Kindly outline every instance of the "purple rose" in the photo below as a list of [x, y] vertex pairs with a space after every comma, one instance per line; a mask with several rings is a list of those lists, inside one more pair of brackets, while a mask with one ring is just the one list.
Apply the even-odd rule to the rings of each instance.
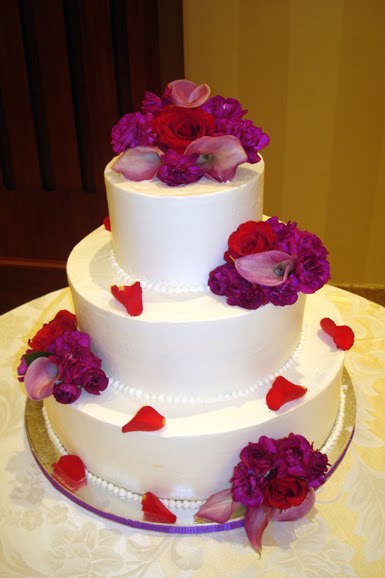
[[250, 472], [249, 468], [241, 462], [234, 468], [232, 479], [231, 477], [232, 489], [232, 496], [234, 501], [239, 502], [246, 507], [251, 507], [255, 508], [260, 506], [264, 501], [263, 487], [265, 480], [264, 476], [258, 476]]
[[239, 101], [233, 98], [225, 98], [221, 96], [215, 96], [208, 99], [202, 106], [205, 111], [213, 115], [215, 119], [239, 119], [243, 116], [249, 111], [243, 110]]
[[81, 393], [81, 388], [73, 384], [61, 382], [62, 383], [56, 383], [53, 388], [53, 394], [57, 402], [64, 404], [70, 404], [77, 400]]
[[89, 394], [98, 395], [107, 388], [108, 384], [108, 379], [106, 375], [103, 370], [99, 369], [94, 369], [86, 371], [82, 376], [81, 385]]
[[289, 437], [279, 440], [278, 450], [278, 454], [280, 462], [278, 469], [278, 477], [283, 478], [293, 476], [306, 478], [313, 451], [311, 444], [303, 436], [290, 433]]
[[144, 146], [149, 146], [153, 144], [156, 139], [156, 135], [152, 130], [152, 123], [153, 115], [149, 113], [145, 114], [137, 112], [124, 115], [112, 129], [111, 140], [112, 147], [114, 152], [119, 154], [130, 148], [134, 148], [139, 145]]
[[264, 475], [274, 468], [276, 462], [277, 452], [277, 445], [275, 440], [262, 435], [257, 443], [250, 442], [241, 452], [240, 457], [242, 462], [248, 469], [253, 471], [257, 475]]
[[170, 186], [174, 186], [190, 184], [199, 180], [204, 175], [201, 166], [197, 163], [198, 155], [190, 155], [180, 154], [171, 149], [168, 149], [165, 154], [161, 156], [161, 165], [157, 173], [158, 178], [163, 182]]

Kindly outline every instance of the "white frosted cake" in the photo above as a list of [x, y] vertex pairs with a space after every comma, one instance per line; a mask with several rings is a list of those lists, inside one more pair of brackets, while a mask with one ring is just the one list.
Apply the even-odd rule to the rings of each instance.
[[[327, 251], [316, 236], [298, 229], [295, 223], [282, 224], [275, 218], [263, 221], [264, 162], [257, 153], [266, 135], [240, 118], [244, 113], [233, 99], [208, 100], [204, 88], [186, 85], [179, 95], [172, 82], [162, 99], [147, 94], [142, 116], [128, 115], [113, 133], [114, 151], [121, 154], [106, 167], [105, 178], [111, 226], [97, 228], [74, 248], [66, 266], [79, 331], [89, 336], [92, 353], [87, 356], [89, 366], [100, 368], [93, 355], [101, 360], [101, 367], [109, 379], [93, 391], [91, 385], [79, 385], [72, 399], [48, 390], [43, 395], [48, 428], [70, 454], [78, 455], [92, 475], [128, 492], [143, 494], [149, 492], [169, 500], [205, 500], [228, 485], [242, 448], [264, 435], [277, 440], [295, 432], [320, 449], [332, 430], [338, 416], [344, 355], [320, 327], [321, 318], [331, 318], [337, 325], [342, 323], [339, 313], [319, 290], [328, 278]], [[158, 119], [175, 111], [181, 114], [200, 114], [209, 128], [181, 150], [166, 146]], [[164, 426], [154, 430], [123, 433], [122, 428], [144, 407], [154, 408], [165, 419]], [[282, 376], [302, 392], [284, 400], [280, 407], [274, 407], [267, 401], [273, 386]], [[116, 296], [123, 287], [139, 287], [142, 308], [133, 314]], [[55, 355], [69, 349], [60, 342], [60, 347], [43, 344], [48, 353], [41, 365], [55, 362]], [[67, 386], [64, 366], [54, 375], [55, 387]], [[133, 128], [148, 139], [127, 144]], [[255, 138], [253, 150], [248, 150], [251, 133]], [[147, 136], [157, 129], [158, 142]], [[31, 340], [32, 351], [39, 349]]]

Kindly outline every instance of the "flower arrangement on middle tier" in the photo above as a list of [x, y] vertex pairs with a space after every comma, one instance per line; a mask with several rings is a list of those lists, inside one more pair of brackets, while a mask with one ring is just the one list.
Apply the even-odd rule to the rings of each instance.
[[278, 306], [292, 305], [297, 301], [299, 292], [307, 294], [317, 292], [330, 278], [330, 268], [327, 258], [328, 252], [318, 237], [312, 233], [300, 230], [295, 222], [281, 223], [276, 216], [264, 221], [249, 221], [240, 225], [228, 238], [228, 250], [224, 253], [225, 264], [219, 266], [210, 272], [208, 284], [214, 294], [226, 296], [229, 305], [242, 307], [248, 309], [256, 309], [268, 303]]

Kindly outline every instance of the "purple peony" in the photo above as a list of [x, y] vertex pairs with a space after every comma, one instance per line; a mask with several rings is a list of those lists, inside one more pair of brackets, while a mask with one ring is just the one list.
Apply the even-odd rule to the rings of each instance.
[[301, 231], [297, 227], [297, 223], [289, 221], [290, 222], [284, 223], [280, 222], [277, 217], [270, 217], [267, 221], [273, 230], [276, 236], [274, 247], [275, 249], [280, 250], [290, 255], [296, 256], [298, 252], [298, 245], [301, 235]]
[[264, 475], [270, 472], [274, 467], [276, 463], [277, 451], [277, 445], [274, 439], [264, 436], [260, 436], [258, 443], [254, 443], [250, 442], [241, 452], [240, 457], [242, 462], [248, 469], [253, 471], [257, 475]]
[[208, 99], [202, 106], [205, 111], [213, 115], [215, 119], [232, 119], [234, 120], [239, 119], [243, 116], [249, 111], [243, 110], [239, 101], [234, 98], [225, 98], [221, 96], [215, 96]]
[[101, 391], [103, 391], [107, 388], [108, 384], [108, 379], [106, 375], [103, 370], [99, 369], [90, 369], [83, 373], [82, 377], [81, 384], [84, 390], [91, 394], [95, 395], [99, 395]]
[[284, 438], [279, 441], [278, 452], [280, 462], [278, 469], [278, 478], [284, 478], [290, 476], [306, 478], [308, 469], [313, 453], [313, 449], [310, 443], [301, 435], [291, 434], [286, 438]]
[[240, 142], [248, 157], [246, 162], [255, 163], [259, 162], [261, 158], [257, 152], [269, 144], [269, 138], [267, 134], [263, 133], [262, 129], [254, 125], [251, 120], [235, 119], [236, 120], [220, 119], [216, 123], [216, 132], [219, 134], [229, 134], [239, 138]]
[[161, 158], [161, 165], [158, 171], [157, 175], [160, 180], [170, 186], [175, 186], [189, 184], [196, 182], [203, 176], [203, 172], [201, 166], [197, 163], [198, 155], [190, 155], [180, 154], [169, 148]]
[[53, 388], [53, 394], [57, 402], [64, 404], [70, 404], [77, 400], [81, 393], [81, 388], [76, 385], [69, 383], [62, 382], [60, 383], [56, 383]]
[[111, 139], [112, 148], [115, 153], [119, 154], [130, 148], [134, 148], [139, 145], [144, 146], [150, 146], [156, 141], [156, 134], [152, 132], [152, 123], [153, 115], [149, 113], [144, 114], [137, 112], [124, 115], [112, 129]]
[[260, 506], [263, 502], [264, 496], [263, 491], [263, 487], [265, 479], [264, 476], [253, 474], [246, 465], [241, 462], [234, 468], [232, 479], [231, 477], [232, 488], [231, 488], [233, 500], [240, 503], [246, 507], [250, 507], [255, 508]]
[[320, 452], [319, 450], [313, 451], [312, 456], [308, 465], [307, 480], [309, 482], [309, 486], [315, 489], [324, 483], [329, 464], [327, 455]]

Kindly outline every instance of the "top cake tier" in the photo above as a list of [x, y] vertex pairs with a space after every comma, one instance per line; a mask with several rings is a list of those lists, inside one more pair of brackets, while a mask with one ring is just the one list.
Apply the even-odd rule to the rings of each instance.
[[169, 187], [159, 180], [135, 182], [126, 179], [111, 169], [114, 160], [105, 169], [105, 179], [111, 224], [113, 253], [118, 265], [126, 275], [152, 289], [160, 288], [167, 291], [198, 291], [207, 287], [208, 273], [222, 263], [229, 235], [242, 223], [249, 220], [261, 220], [263, 212], [263, 194], [264, 164], [262, 159], [258, 164], [244, 164], [238, 168], [235, 178], [230, 182], [222, 183], [204, 178], [196, 183], [179, 187]]

